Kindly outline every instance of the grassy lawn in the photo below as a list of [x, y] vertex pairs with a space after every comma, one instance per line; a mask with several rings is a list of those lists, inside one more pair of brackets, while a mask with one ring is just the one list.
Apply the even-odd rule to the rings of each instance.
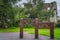
[[19, 32], [20, 31], [19, 27], [16, 28], [15, 26], [14, 28], [10, 28], [4, 29], [0, 29], [0, 32]]
[[[19, 27], [15, 28], [11, 28], [5, 29], [0, 29], [0, 32], [19, 32], [20, 31]], [[39, 34], [42, 35], [50, 36], [50, 30], [48, 29], [39, 29]], [[60, 40], [60, 31], [59, 33], [60, 29], [59, 28], [55, 28], [54, 32], [55, 30], [54, 34], [56, 39], [57, 38], [59, 40]], [[34, 28], [24, 28], [25, 33], [26, 32], [29, 32], [30, 34], [34, 34], [34, 30], [35, 32]]]

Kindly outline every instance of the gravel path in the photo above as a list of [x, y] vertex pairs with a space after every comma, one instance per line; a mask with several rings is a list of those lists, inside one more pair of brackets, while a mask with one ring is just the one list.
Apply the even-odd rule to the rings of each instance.
[[39, 38], [37, 39], [34, 38], [35, 36], [26, 32], [24, 32], [24, 38], [23, 39], [19, 39], [19, 33], [0, 33], [0, 40], [52, 40], [50, 38], [45, 36], [39, 35]]

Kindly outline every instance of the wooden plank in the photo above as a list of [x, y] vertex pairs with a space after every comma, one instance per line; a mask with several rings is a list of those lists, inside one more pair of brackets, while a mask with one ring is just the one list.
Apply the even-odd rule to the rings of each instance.
[[24, 21], [22, 17], [20, 20], [20, 38], [23, 38], [23, 29]]
[[50, 24], [50, 39], [54, 39], [54, 23], [52, 21]]
[[38, 18], [34, 18], [36, 19], [34, 20], [35, 24], [34, 23], [35, 27], [35, 39], [38, 39]]

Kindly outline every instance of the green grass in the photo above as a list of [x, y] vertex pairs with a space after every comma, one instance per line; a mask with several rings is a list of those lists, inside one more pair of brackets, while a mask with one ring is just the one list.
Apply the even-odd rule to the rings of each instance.
[[19, 27], [16, 28], [15, 26], [14, 28], [10, 28], [4, 29], [0, 29], [0, 32], [19, 32], [20, 31]]
[[[15, 28], [17, 27], [13, 28], [11, 28], [5, 29], [0, 29], [0, 32], [19, 32], [20, 30], [20, 28], [19, 27]], [[39, 34], [42, 35], [50, 36], [50, 30], [48, 29], [39, 29]], [[55, 28], [54, 33], [55, 38], [58, 38], [56, 39], [60, 40], [60, 28]], [[34, 28], [24, 28], [24, 32], [29, 32], [30, 34], [34, 34], [35, 30]]]

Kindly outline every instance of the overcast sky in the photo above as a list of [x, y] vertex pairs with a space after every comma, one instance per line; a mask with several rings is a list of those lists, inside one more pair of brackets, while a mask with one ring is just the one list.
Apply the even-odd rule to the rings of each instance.
[[[49, 3], [55, 1], [57, 2], [57, 6], [58, 16], [60, 16], [60, 0], [45, 0], [46, 3]], [[28, 2], [26, 0], [22, 0], [22, 1], [17, 3], [17, 5], [20, 4], [23, 6], [23, 5], [21, 4], [26, 3]]]

